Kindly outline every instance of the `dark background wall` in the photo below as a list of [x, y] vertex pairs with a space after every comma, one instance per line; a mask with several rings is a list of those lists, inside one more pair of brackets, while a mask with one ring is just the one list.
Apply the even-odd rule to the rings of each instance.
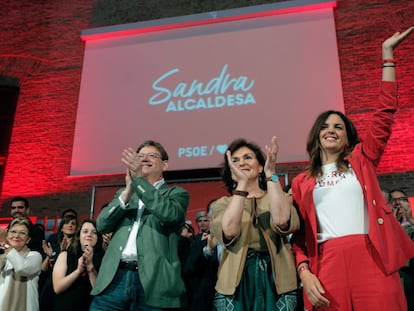
[[[8, 198], [17, 195], [30, 197], [33, 213], [39, 216], [56, 216], [66, 207], [76, 207], [82, 215], [90, 212], [92, 185], [123, 183], [123, 175], [80, 178], [68, 177], [70, 166], [84, 46], [80, 38], [80, 31], [84, 29], [184, 15], [281, 1], [201, 0], [95, 0], [76, 0], [12, 1], [0, 0], [0, 81], [19, 81], [20, 89], [8, 155], [3, 158], [4, 176], [0, 197], [3, 208], [0, 212], [0, 216], [8, 215]], [[335, 11], [339, 58], [342, 75], [345, 109], [363, 135], [374, 112], [380, 76], [381, 54], [380, 47], [382, 40], [396, 31], [406, 28], [414, 19], [414, 2], [403, 0], [338, 0]], [[397, 73], [400, 78], [400, 109], [397, 113], [394, 131], [378, 171], [381, 184], [386, 188], [402, 187], [414, 196], [414, 74], [414, 37], [412, 36], [395, 53], [398, 63]], [[279, 171], [288, 173], [290, 179], [304, 169], [304, 163], [280, 164]], [[181, 177], [189, 178], [215, 174], [215, 172], [183, 172], [170, 174], [170, 178]]]

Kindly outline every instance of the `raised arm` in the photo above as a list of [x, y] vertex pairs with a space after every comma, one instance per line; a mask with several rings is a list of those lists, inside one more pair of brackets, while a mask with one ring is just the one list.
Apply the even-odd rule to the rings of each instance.
[[[267, 189], [269, 197], [270, 209], [272, 220], [275, 226], [279, 226], [283, 230], [289, 228], [289, 224], [291, 215], [291, 210], [289, 200], [282, 188], [279, 182], [275, 182], [268, 180], [267, 183]], [[274, 135], [271, 140], [272, 144], [270, 147], [265, 145], [266, 156], [266, 160], [264, 168], [264, 172], [267, 179], [268, 179], [274, 174], [276, 173], [276, 163], [279, 147], [277, 139]]]
[[372, 163], [377, 166], [386, 147], [388, 140], [391, 135], [391, 131], [394, 120], [394, 114], [396, 111], [398, 106], [397, 93], [397, 87], [395, 83], [396, 78], [395, 67], [397, 62], [394, 58], [394, 49], [407, 38], [410, 33], [414, 30], [414, 26], [401, 33], [397, 31], [394, 35], [383, 41], [382, 46], [383, 65], [382, 66], [382, 80], [378, 105], [368, 130], [365, 135], [362, 146], [363, 152]]
[[392, 82], [396, 80], [395, 69], [396, 61], [394, 60], [394, 56], [393, 52], [395, 48], [409, 36], [414, 29], [414, 26], [409, 28], [403, 32], [397, 32], [392, 36], [384, 41], [382, 45], [382, 56], [384, 61], [382, 73], [382, 81], [390, 81]]

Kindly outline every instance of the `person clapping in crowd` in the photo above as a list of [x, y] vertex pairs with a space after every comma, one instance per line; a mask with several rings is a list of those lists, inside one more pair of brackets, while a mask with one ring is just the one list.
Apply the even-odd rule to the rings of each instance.
[[414, 226], [414, 218], [413, 213], [408, 197], [407, 193], [401, 189], [394, 189], [389, 192], [389, 203], [396, 218], [403, 227], [407, 227]]
[[78, 230], [72, 243], [68, 249], [60, 253], [56, 261], [53, 271], [53, 286], [54, 290], [57, 295], [55, 301], [54, 310], [64, 311], [65, 310], [74, 310], [79, 311], [84, 310], [88, 310], [92, 299], [90, 293], [92, 288], [95, 283], [97, 274], [103, 257], [102, 240], [102, 235], [97, 231], [95, 222], [92, 220], [84, 220]]
[[[217, 241], [210, 232], [210, 218], [207, 212], [203, 211], [199, 211], [195, 216], [199, 232], [194, 239], [183, 267], [183, 274], [187, 287], [186, 287], [189, 304], [188, 311], [210, 311], [212, 310], [215, 291], [214, 289], [217, 279], [217, 271], [219, 262], [216, 250]], [[209, 246], [208, 256], [206, 255], [205, 250]]]
[[32, 225], [29, 219], [25, 217], [17, 217], [8, 225], [6, 243], [4, 243], [0, 249], [0, 311], [39, 311], [38, 294], [38, 281], [41, 268], [42, 258], [39, 252], [30, 250], [27, 245], [30, 242]]
[[58, 232], [51, 235], [48, 241], [43, 241], [43, 247], [46, 257], [43, 261], [42, 266], [42, 272], [39, 283], [39, 302], [41, 311], [53, 310], [55, 295], [52, 282], [52, 270], [58, 256], [62, 251], [66, 251], [73, 241], [77, 228], [77, 217], [71, 213], [63, 217], [59, 224]]
[[[390, 205], [392, 209], [394, 215], [397, 220], [413, 242], [414, 242], [414, 222], [413, 211], [406, 192], [399, 188], [390, 191], [388, 196]], [[414, 311], [414, 257], [408, 261], [406, 265], [402, 267], [399, 271], [409, 311]]]
[[179, 231], [180, 233], [180, 237], [178, 243], [178, 254], [181, 264], [183, 265], [188, 255], [192, 245], [194, 242], [195, 231], [191, 224], [191, 221], [186, 221], [182, 226]]

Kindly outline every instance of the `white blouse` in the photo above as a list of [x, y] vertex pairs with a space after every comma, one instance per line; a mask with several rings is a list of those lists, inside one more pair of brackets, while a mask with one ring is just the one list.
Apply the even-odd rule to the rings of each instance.
[[[27, 278], [27, 297], [21, 297], [26, 300], [26, 311], [39, 311], [38, 292], [38, 281], [41, 270], [42, 258], [39, 252], [34, 251], [30, 251], [26, 257], [23, 256], [13, 248], [6, 256], [7, 259], [4, 267], [0, 273], [0, 311], [11, 311], [9, 310], [3, 310], [1, 305], [5, 298], [6, 293], [12, 276], [13, 270], [20, 275]], [[14, 293], [17, 295], [20, 293]]]

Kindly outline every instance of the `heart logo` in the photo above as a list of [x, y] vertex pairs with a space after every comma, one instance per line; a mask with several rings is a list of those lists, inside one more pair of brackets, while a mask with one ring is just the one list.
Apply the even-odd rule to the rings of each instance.
[[226, 151], [228, 146], [226, 145], [228, 144], [220, 144], [222, 145], [218, 145], [217, 144], [216, 149], [220, 154], [224, 154]]

